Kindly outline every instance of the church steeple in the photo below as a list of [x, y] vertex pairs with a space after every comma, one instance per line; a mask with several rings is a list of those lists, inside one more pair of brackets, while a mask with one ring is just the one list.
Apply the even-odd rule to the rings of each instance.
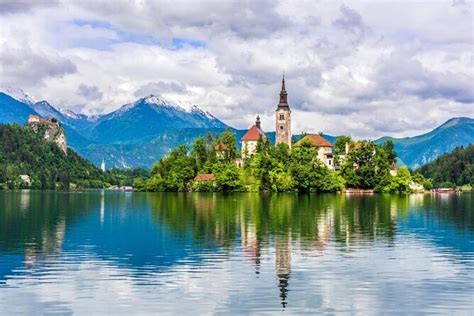
[[292, 137], [291, 128], [291, 111], [288, 102], [287, 98], [288, 96], [285, 85], [285, 78], [283, 74], [282, 80], [279, 103], [277, 107], [275, 115], [276, 115], [276, 144], [285, 143], [291, 148], [291, 141]]
[[285, 86], [285, 79], [283, 74], [282, 81], [282, 85], [280, 93], [280, 101], [278, 105], [279, 109], [281, 107], [289, 107], [287, 100], [287, 94]]

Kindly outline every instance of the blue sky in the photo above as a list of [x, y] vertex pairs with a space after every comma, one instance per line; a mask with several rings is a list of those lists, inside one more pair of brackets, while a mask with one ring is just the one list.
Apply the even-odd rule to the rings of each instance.
[[298, 1], [294, 2], [276, 1], [229, 2], [131, 1], [100, 2], [84, 1], [4, 1], [0, 2], [0, 84], [24, 89], [38, 99], [45, 99], [57, 106], [90, 114], [107, 113], [148, 93], [160, 94], [168, 98], [199, 105], [232, 126], [244, 128], [252, 123], [256, 114], [261, 114], [264, 130], [274, 130], [273, 113], [277, 102], [281, 75], [285, 71], [295, 132], [325, 132], [331, 134], [350, 134], [361, 138], [385, 135], [404, 136], [424, 132], [454, 116], [471, 116], [474, 111], [474, 26], [472, 1]]

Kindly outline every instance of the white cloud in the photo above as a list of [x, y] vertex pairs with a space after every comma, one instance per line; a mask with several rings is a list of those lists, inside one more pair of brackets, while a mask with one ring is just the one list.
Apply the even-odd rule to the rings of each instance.
[[[234, 127], [244, 128], [251, 124], [257, 112], [262, 115], [264, 129], [273, 130], [272, 115], [277, 102], [281, 75], [285, 71], [290, 104], [294, 114], [293, 125], [296, 133], [303, 131], [323, 131], [330, 134], [351, 134], [357, 137], [374, 137], [384, 135], [411, 135], [428, 130], [453, 116], [472, 116], [474, 93], [474, 40], [472, 2], [428, 1], [421, 2], [315, 1], [293, 3], [268, 1], [248, 2], [207, 3], [193, 6], [186, 2], [62, 2], [38, 6], [25, 2], [0, 16], [0, 41], [1, 83], [21, 87], [37, 97], [66, 108], [82, 108], [89, 114], [108, 112], [135, 99], [142, 93], [162, 93], [199, 105]], [[80, 86], [93, 87], [99, 91], [92, 98]]]

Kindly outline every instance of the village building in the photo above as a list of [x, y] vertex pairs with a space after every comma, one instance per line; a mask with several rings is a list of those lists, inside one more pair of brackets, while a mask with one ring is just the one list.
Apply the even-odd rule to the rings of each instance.
[[275, 112], [276, 121], [276, 134], [275, 145], [282, 143], [286, 143], [291, 149], [292, 143], [291, 120], [291, 111], [287, 99], [288, 95], [286, 91], [285, 84], [285, 80], [283, 75], [282, 81], [282, 85], [280, 93], [280, 99], [279, 103]]
[[210, 185], [214, 187], [216, 186], [215, 179], [216, 181], [216, 179], [215, 175], [211, 173], [210, 174], [206, 174], [202, 173], [204, 174], [197, 174], [193, 180], [193, 181], [195, 184], [206, 185]]
[[300, 146], [304, 142], [309, 142], [311, 146], [317, 148], [317, 157], [328, 169], [333, 170], [335, 169], [333, 150], [333, 145], [326, 139], [322, 136], [318, 134], [306, 134], [294, 145], [295, 147]]
[[221, 143], [219, 143], [214, 146], [214, 150], [218, 159], [225, 159], [227, 155], [228, 149], [228, 148], [225, 144]]
[[213, 174], [197, 174], [195, 178], [194, 177], [194, 181], [199, 182], [205, 182], [214, 181], [215, 179], [215, 175]]
[[260, 118], [261, 117], [257, 116], [255, 124], [251, 127], [241, 139], [242, 143], [241, 151], [241, 155], [242, 159], [251, 158], [256, 152], [257, 147], [257, 143], [260, 138], [265, 139], [266, 137], [265, 133], [262, 131], [261, 126]]

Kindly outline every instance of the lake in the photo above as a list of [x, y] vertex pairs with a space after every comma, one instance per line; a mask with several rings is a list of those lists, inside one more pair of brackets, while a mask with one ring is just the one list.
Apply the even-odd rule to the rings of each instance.
[[224, 314], [253, 313], [272, 314], [276, 312], [332, 314], [343, 313], [367, 315], [384, 314], [472, 314], [474, 310], [474, 211], [473, 194], [367, 195], [228, 194], [136, 193], [105, 191], [77, 192], [0, 192], [0, 315], [57, 313], [62, 314]]

